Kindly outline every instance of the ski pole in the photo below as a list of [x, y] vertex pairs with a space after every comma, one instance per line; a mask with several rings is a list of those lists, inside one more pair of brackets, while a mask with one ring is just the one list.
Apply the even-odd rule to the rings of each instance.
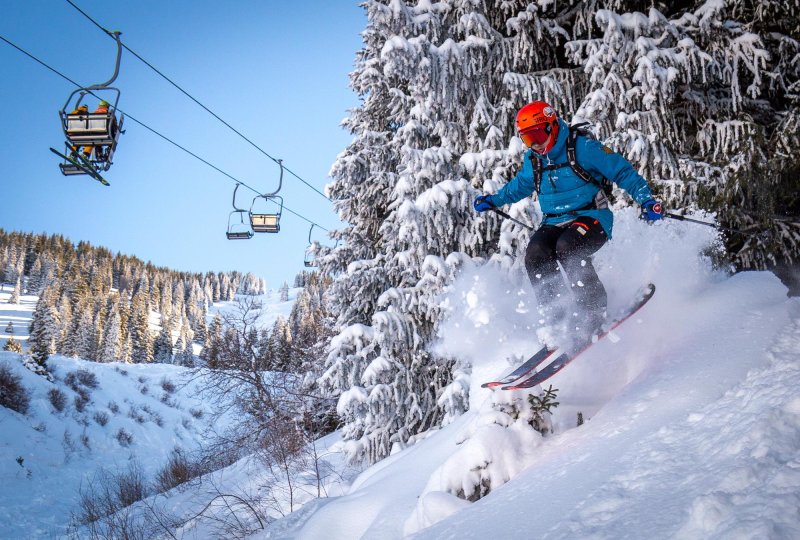
[[504, 218], [512, 221], [517, 224], [530, 230], [535, 230], [535, 228], [520, 221], [512, 217], [498, 208], [492, 206], [491, 210], [492, 210], [499, 215]]
[[732, 228], [725, 227], [720, 225], [687, 217], [677, 214], [666, 212], [663, 216], [674, 219], [703, 225], [716, 228], [724, 231], [746, 235], [755, 237], [761, 235], [765, 231], [755, 232], [750, 232]]

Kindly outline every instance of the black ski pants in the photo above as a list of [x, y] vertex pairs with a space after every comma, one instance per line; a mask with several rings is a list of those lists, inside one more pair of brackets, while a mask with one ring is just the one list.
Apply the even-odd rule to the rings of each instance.
[[540, 310], [551, 317], [558, 318], [563, 314], [548, 313], [557, 304], [563, 306], [558, 299], [564, 299], [568, 293], [558, 267], [558, 262], [562, 266], [567, 277], [578, 309], [586, 315], [602, 313], [607, 307], [607, 294], [592, 264], [591, 256], [607, 242], [607, 235], [598, 220], [582, 215], [565, 226], [542, 225], [533, 235], [526, 249], [525, 264], [528, 275], [536, 294]]

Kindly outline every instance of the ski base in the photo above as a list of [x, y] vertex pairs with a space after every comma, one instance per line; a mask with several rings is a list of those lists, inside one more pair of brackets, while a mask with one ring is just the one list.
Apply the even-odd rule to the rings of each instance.
[[507, 385], [525, 376], [536, 368], [554, 353], [556, 349], [550, 349], [546, 346], [544, 346], [521, 365], [506, 375], [495, 381], [486, 382], [481, 385], [482, 388], [493, 388], [500, 386]]

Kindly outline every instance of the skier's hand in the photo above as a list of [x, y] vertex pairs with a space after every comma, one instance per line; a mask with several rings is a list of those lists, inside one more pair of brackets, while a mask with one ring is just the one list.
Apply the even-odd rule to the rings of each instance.
[[491, 195], [479, 195], [474, 201], [473, 206], [476, 211], [480, 213], [491, 209], [496, 207], [495, 206], [491, 199]]
[[641, 218], [649, 222], [657, 221], [663, 218], [663, 208], [662, 204], [654, 199], [649, 199], [642, 204]]

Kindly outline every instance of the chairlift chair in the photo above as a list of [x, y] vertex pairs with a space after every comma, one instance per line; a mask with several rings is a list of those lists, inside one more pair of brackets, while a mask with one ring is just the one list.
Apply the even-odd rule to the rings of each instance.
[[[281, 190], [284, 168], [282, 164], [282, 160], [277, 160], [280, 170], [280, 175], [278, 188], [273, 192], [256, 196], [252, 202], [249, 215], [253, 233], [278, 233], [280, 230], [280, 219], [283, 208], [283, 198], [276, 194]], [[260, 199], [264, 199], [265, 203], [273, 203], [278, 205], [277, 212], [254, 211], [256, 204]]]
[[[246, 240], [252, 238], [253, 232], [248, 221], [246, 223], [244, 216], [250, 213], [246, 210], [240, 209], [236, 207], [235, 200], [236, 192], [241, 184], [237, 183], [233, 194], [232, 203], [234, 210], [229, 214], [228, 223], [226, 234], [228, 240]], [[233, 219], [235, 214], [239, 216], [239, 223], [236, 223]]]
[[[117, 42], [117, 56], [114, 73], [110, 79], [104, 83], [77, 89], [70, 94], [59, 114], [66, 141], [66, 155], [71, 155], [80, 147], [92, 147], [92, 151], [87, 160], [91, 165], [95, 172], [106, 171], [110, 168], [120, 135], [123, 131], [124, 115], [116, 116], [120, 93], [119, 89], [109, 86], [118, 76], [122, 48], [118, 31], [111, 34]], [[106, 100], [109, 104], [108, 113], [73, 113], [79, 108], [87, 94]], [[90, 173], [66, 159], [59, 167], [64, 175], [84, 174]]]
[[[228, 227], [226, 234], [228, 240], [246, 240], [253, 237], [253, 232], [251, 229], [249, 224], [245, 221], [244, 217], [248, 212], [244, 210], [235, 210], [230, 213], [228, 221]], [[240, 219], [239, 223], [237, 223], [233, 220], [234, 214], [238, 214]]]
[[309, 230], [308, 239], [308, 246], [305, 251], [304, 262], [304, 266], [308, 268], [313, 267], [316, 258], [312, 250], [314, 244], [311, 239], [312, 232], [315, 225], [313, 222]]
[[[260, 233], [278, 233], [280, 230], [280, 219], [283, 207], [283, 198], [279, 196], [273, 195], [269, 196], [265, 195], [260, 195], [254, 198], [249, 215], [253, 232]], [[278, 210], [272, 213], [262, 212], [254, 212], [253, 209], [259, 199], [264, 199], [268, 202], [273, 202], [278, 205]]]

